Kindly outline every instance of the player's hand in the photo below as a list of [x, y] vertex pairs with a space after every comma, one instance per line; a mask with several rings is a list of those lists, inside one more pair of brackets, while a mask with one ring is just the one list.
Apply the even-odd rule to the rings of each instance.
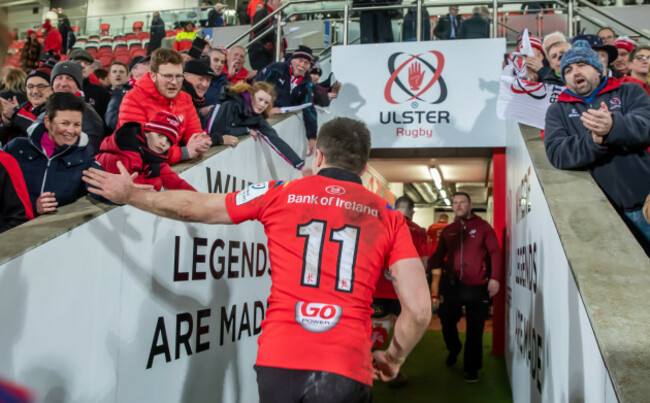
[[440, 301], [438, 297], [434, 298], [433, 297], [431, 301], [432, 305], [436, 312], [438, 310], [440, 305]]
[[196, 133], [192, 135], [187, 144], [187, 148], [190, 158], [195, 158], [200, 156], [208, 150], [212, 143], [211, 137], [204, 132], [200, 133]]
[[119, 174], [114, 174], [101, 170], [95, 168], [91, 168], [83, 171], [82, 180], [90, 185], [88, 189], [89, 192], [103, 197], [117, 204], [127, 204], [131, 193], [134, 189], [141, 188], [133, 183], [133, 179], [137, 174], [131, 175], [126, 169], [121, 161], [117, 161], [117, 167], [120, 172]]
[[489, 297], [493, 297], [498, 293], [499, 289], [500, 286], [498, 281], [493, 279], [490, 279], [488, 283], [488, 289]]
[[[611, 112], [609, 112], [607, 105], [602, 101], [600, 109], [589, 109], [582, 113], [581, 117], [584, 127], [591, 131], [593, 135], [602, 138], [610, 132], [613, 124], [613, 120]], [[601, 141], [597, 144], [602, 144], [602, 139]]]
[[310, 156], [314, 154], [316, 143], [316, 139], [314, 138], [308, 140], [308, 152], [306, 155], [306, 156]]
[[239, 141], [237, 137], [235, 136], [228, 135], [224, 135], [222, 136], [223, 140], [223, 145], [230, 146], [234, 148], [237, 146]]
[[258, 131], [254, 129], [249, 129], [249, 134], [253, 137], [254, 141], [256, 141], [258, 140], [258, 136], [260, 135], [259, 131]]
[[55, 194], [52, 192], [43, 192], [38, 198], [36, 202], [36, 206], [37, 212], [40, 215], [48, 213], [55, 212], [58, 205], [58, 203], [55, 198]]
[[390, 381], [396, 378], [399, 373], [402, 364], [391, 363], [386, 357], [386, 350], [377, 350], [372, 353], [374, 358], [373, 365], [373, 379], [380, 380], [384, 382]]
[[272, 115], [282, 114], [283, 113], [280, 107], [273, 107], [270, 112], [271, 116]]

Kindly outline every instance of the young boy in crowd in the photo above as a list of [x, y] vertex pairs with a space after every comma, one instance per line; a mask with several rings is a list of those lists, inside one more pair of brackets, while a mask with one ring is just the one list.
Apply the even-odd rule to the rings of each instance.
[[135, 183], [152, 185], [156, 191], [160, 191], [162, 187], [169, 189], [183, 189], [197, 191], [188, 183], [179, 177], [169, 166], [167, 159], [167, 150], [177, 141], [180, 122], [174, 114], [160, 110], [143, 128], [138, 122], [128, 122], [123, 125], [112, 135], [102, 142], [99, 153], [95, 158], [105, 171], [113, 173], [119, 173], [117, 162], [120, 161], [130, 173], [138, 173]]

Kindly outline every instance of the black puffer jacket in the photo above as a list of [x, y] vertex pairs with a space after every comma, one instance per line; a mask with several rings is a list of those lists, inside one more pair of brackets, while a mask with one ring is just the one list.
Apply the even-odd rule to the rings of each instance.
[[223, 144], [223, 135], [239, 136], [248, 135], [251, 128], [262, 134], [262, 139], [266, 141], [280, 156], [297, 169], [301, 169], [304, 165], [304, 162], [296, 153], [277, 133], [260, 114], [255, 114], [250, 105], [250, 96], [248, 92], [241, 94], [236, 93], [226, 90], [223, 95], [221, 105], [216, 106], [220, 108], [217, 113], [210, 131], [210, 135], [213, 140], [213, 145], [219, 145]]

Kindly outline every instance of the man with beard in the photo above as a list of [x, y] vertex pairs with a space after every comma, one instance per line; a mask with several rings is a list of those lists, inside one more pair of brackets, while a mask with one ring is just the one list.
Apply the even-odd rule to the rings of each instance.
[[135, 85], [134, 89], [126, 93], [119, 110], [118, 128], [126, 122], [137, 122], [143, 125], [152, 120], [160, 110], [164, 110], [177, 116], [181, 122], [179, 129], [179, 137], [183, 144], [174, 143], [168, 152], [168, 162], [172, 164], [202, 155], [211, 146], [211, 139], [202, 129], [190, 96], [181, 91], [184, 78], [183, 73], [183, 62], [180, 53], [170, 49], [160, 48], [152, 53], [150, 65], [150, 73], [143, 76]]
[[603, 67], [599, 58], [586, 41], [577, 41], [562, 59], [560, 70], [567, 87], [548, 110], [546, 117], [546, 130], [544, 141], [548, 158], [552, 165], [559, 169], [588, 170], [618, 212], [650, 256], [650, 226], [643, 217], [642, 210], [646, 197], [650, 192], [650, 154], [647, 149], [650, 145], [650, 99], [639, 85], [628, 83], [621, 84], [619, 80], [603, 75]]

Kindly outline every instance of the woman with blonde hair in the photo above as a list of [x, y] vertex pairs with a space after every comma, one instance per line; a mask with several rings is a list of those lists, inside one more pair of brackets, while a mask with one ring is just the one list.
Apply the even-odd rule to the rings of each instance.
[[295, 168], [299, 170], [306, 176], [311, 174], [311, 169], [306, 167], [304, 161], [296, 153], [278, 134], [266, 120], [269, 115], [276, 97], [275, 89], [272, 84], [260, 81], [253, 84], [241, 82], [226, 88], [222, 97], [222, 104], [217, 106], [218, 110], [208, 125], [209, 131], [213, 141], [213, 145], [229, 145], [235, 147], [238, 142], [238, 137], [250, 134], [255, 140], [261, 138], [284, 159]]
[[10, 68], [7, 72], [0, 85], [0, 98], [11, 101], [15, 100], [17, 101], [15, 106], [26, 101], [27, 99], [25, 89], [25, 85], [27, 74], [22, 70], [14, 68]]

